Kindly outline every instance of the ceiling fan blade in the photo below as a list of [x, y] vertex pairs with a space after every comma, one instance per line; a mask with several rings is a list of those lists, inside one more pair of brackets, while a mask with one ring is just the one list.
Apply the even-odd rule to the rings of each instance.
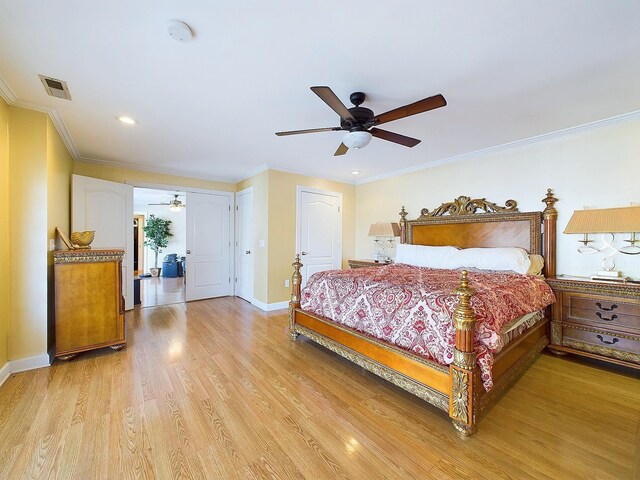
[[400, 107], [377, 116], [374, 124], [377, 125], [400, 119], [406, 117], [424, 112], [445, 106], [447, 103], [444, 97], [440, 94], [426, 98], [417, 102]]
[[310, 87], [312, 91], [318, 95], [323, 101], [339, 115], [342, 119], [351, 121], [352, 123], [356, 123], [355, 119], [344, 104], [340, 100], [330, 88], [326, 86], [313, 86], [315, 87]]
[[150, 203], [147, 205], [163, 205], [167, 206], [172, 204], [170, 203]]
[[334, 154], [334, 156], [338, 156], [346, 154], [349, 149], [344, 143], [341, 143], [340, 145]]
[[421, 142], [421, 140], [380, 129], [374, 127], [368, 131], [375, 137], [385, 140], [389, 141], [409, 147], [413, 147]]
[[299, 134], [313, 133], [331, 131], [338, 131], [342, 129], [339, 127], [324, 127], [326, 128], [321, 128], [301, 130], [290, 131], [276, 132], [275, 134], [278, 136], [296, 135]]

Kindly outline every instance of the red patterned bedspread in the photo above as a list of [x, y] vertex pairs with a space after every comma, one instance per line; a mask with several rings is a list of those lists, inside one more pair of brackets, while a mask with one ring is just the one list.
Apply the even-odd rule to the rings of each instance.
[[[319, 272], [311, 276], [301, 295], [302, 308], [374, 337], [391, 343], [445, 365], [452, 363], [455, 343], [455, 329], [452, 322], [452, 315], [459, 299], [451, 292], [460, 285], [461, 270], [445, 270], [397, 264], [387, 266]], [[552, 291], [542, 278], [507, 272], [469, 270], [469, 285], [478, 292], [471, 298], [471, 305], [477, 317], [475, 348], [484, 386], [488, 392], [493, 386], [491, 371], [494, 354], [500, 350], [500, 329], [508, 322], [525, 314], [542, 309], [556, 300]]]

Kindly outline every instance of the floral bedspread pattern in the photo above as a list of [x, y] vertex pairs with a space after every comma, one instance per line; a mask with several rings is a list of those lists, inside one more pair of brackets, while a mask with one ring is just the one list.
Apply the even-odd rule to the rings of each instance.
[[[455, 329], [451, 318], [459, 299], [451, 292], [460, 285], [461, 270], [443, 270], [399, 264], [384, 266], [319, 272], [311, 276], [301, 295], [301, 308], [446, 365], [452, 363], [455, 343]], [[484, 388], [488, 391], [493, 387], [491, 371], [494, 355], [501, 347], [500, 331], [506, 323], [525, 314], [542, 309], [556, 300], [551, 289], [540, 277], [504, 272], [469, 270], [469, 285], [477, 291], [470, 301], [478, 321], [475, 334], [477, 361], [481, 371]]]

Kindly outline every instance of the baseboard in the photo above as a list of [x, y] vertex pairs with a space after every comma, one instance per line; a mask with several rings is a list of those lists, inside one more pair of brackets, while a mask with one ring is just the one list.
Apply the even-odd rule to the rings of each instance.
[[50, 366], [49, 354], [43, 354], [25, 358], [9, 361], [0, 371], [0, 385], [12, 374], [35, 369]]
[[277, 302], [268, 304], [267, 311], [271, 311], [283, 309], [287, 309], [289, 305], [289, 301], [284, 301], [282, 302]]
[[253, 298], [251, 301], [252, 304], [262, 310], [267, 312], [282, 309], [288, 308], [289, 302], [287, 301], [272, 303], [268, 304]]
[[10, 375], [11, 374], [10, 363], [11, 362], [8, 362], [4, 364], [4, 365], [0, 370], [0, 386], [5, 382]]

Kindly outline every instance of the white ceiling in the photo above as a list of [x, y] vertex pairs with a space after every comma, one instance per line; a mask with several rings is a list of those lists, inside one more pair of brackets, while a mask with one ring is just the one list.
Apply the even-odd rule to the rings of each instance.
[[[640, 110], [640, 2], [603, 0], [437, 1], [433, 0], [389, 1], [206, 1], [159, 2], [136, 0], [104, 1], [0, 0], [0, 76], [4, 78], [3, 93], [17, 105], [34, 105], [57, 110], [79, 157], [192, 176], [234, 181], [262, 165], [353, 182], [352, 170], [362, 171], [357, 181], [511, 142]], [[362, 90], [369, 96], [364, 105], [379, 113], [441, 92], [448, 101], [446, 107], [384, 125], [386, 129], [423, 140], [413, 150], [374, 138], [369, 146], [341, 157], [332, 157], [341, 140], [341, 131], [276, 138], [274, 131], [337, 126], [338, 116], [308, 89], [314, 85], [329, 85], [348, 107], [349, 93]], [[73, 101], [46, 96], [38, 73], [67, 81]], [[168, 19], [185, 20], [196, 34], [191, 43], [179, 43], [166, 34]], [[135, 118], [140, 124], [129, 128], [113, 118], [124, 113]]]

